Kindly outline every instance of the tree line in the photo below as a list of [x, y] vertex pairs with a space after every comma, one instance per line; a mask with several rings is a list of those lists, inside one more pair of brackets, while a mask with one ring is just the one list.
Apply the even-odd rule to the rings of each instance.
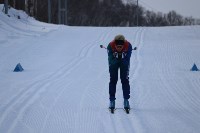
[[[72, 26], [138, 26], [170, 26], [187, 25], [191, 25], [200, 24], [200, 20], [195, 19], [192, 17], [184, 17], [176, 12], [171, 10], [169, 13], [165, 13], [150, 11], [141, 6], [138, 6], [134, 3], [125, 4], [120, 0], [67, 0], [67, 25]], [[27, 12], [31, 15], [37, 19], [41, 21], [48, 22], [48, 0], [27, 0]], [[51, 22], [57, 24], [58, 22], [58, 0], [52, 0], [51, 13]]]

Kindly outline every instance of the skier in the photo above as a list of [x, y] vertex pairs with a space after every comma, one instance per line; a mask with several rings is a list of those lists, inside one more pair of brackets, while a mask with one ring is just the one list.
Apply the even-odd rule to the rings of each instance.
[[128, 113], [130, 109], [129, 101], [127, 100], [130, 98], [130, 94], [129, 75], [130, 59], [132, 52], [132, 45], [127, 41], [123, 35], [117, 35], [112, 42], [111, 41], [107, 47], [108, 53], [109, 71], [110, 75], [109, 90], [109, 95], [110, 103], [109, 108], [111, 111], [111, 113], [114, 113], [115, 105], [115, 100], [116, 100], [115, 96], [116, 90], [116, 86], [118, 79], [118, 69], [120, 69], [120, 77], [122, 85], [123, 94], [124, 100], [124, 108], [126, 111]]

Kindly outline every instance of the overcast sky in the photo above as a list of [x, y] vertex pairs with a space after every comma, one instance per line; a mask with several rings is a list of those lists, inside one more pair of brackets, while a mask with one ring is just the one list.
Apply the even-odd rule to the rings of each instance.
[[172, 10], [176, 10], [175, 11], [183, 16], [188, 17], [193, 16], [195, 18], [200, 18], [200, 0], [139, 0], [139, 4], [146, 8], [146, 9], [153, 10], [157, 12], [160, 11], [164, 13], [167, 13]]

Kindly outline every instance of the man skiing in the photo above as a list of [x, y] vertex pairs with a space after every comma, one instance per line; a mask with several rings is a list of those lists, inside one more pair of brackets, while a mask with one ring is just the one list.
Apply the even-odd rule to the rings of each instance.
[[109, 90], [109, 95], [110, 103], [109, 108], [111, 111], [111, 113], [114, 113], [115, 105], [115, 100], [116, 86], [118, 79], [118, 69], [120, 69], [120, 77], [122, 85], [123, 94], [124, 100], [124, 108], [126, 111], [128, 113], [130, 109], [129, 101], [127, 100], [130, 98], [130, 94], [129, 75], [130, 59], [132, 52], [132, 45], [127, 41], [123, 35], [117, 35], [112, 42], [111, 41], [107, 47], [108, 53], [109, 71], [110, 75]]

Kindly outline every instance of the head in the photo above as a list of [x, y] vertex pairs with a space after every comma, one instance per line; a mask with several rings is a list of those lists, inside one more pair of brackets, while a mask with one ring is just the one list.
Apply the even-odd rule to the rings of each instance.
[[116, 48], [118, 52], [121, 52], [124, 46], [125, 38], [123, 35], [119, 35], [115, 36], [114, 40], [116, 44]]

